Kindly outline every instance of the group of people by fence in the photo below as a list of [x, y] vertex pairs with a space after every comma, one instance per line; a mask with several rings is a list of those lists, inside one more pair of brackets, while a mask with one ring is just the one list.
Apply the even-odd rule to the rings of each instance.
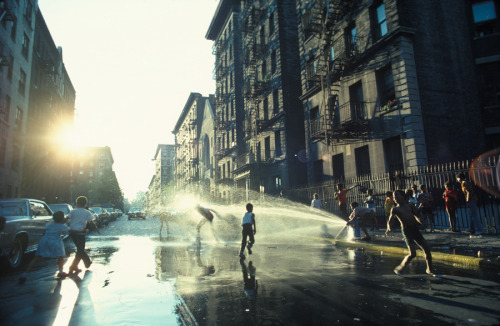
[[[385, 226], [389, 218], [391, 211], [395, 206], [393, 190], [403, 190], [410, 204], [419, 209], [419, 213], [422, 224], [421, 229], [425, 232], [434, 232], [436, 228], [436, 213], [444, 210], [446, 214], [446, 221], [439, 222], [439, 228], [452, 232], [467, 231], [475, 235], [480, 235], [488, 231], [488, 221], [486, 217], [482, 224], [478, 204], [478, 189], [467, 177], [463, 171], [444, 182], [444, 189], [433, 189], [432, 193], [425, 184], [413, 184], [406, 189], [399, 187], [395, 189], [378, 189], [379, 197], [386, 196], [383, 200], [376, 198], [374, 189], [365, 187], [360, 183], [346, 188], [341, 182], [337, 184], [333, 198], [336, 202], [334, 212], [346, 220], [349, 216], [348, 207], [349, 197], [353, 198], [350, 203], [351, 210], [367, 208], [366, 213], [367, 217], [363, 218], [364, 224], [372, 230]], [[316, 192], [310, 205], [315, 208], [324, 208], [324, 202], [320, 199], [320, 195]], [[460, 208], [464, 213], [465, 217], [460, 226], [457, 220], [457, 212]], [[365, 197], [347, 195], [355, 188], [359, 188], [359, 193]], [[460, 200], [465, 201], [465, 207], [460, 207]], [[370, 236], [365, 232], [367, 240]], [[482, 226], [486, 223], [486, 228]]]

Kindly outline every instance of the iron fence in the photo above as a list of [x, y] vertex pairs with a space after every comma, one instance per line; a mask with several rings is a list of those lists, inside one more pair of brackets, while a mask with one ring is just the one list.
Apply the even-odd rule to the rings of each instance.
[[412, 185], [426, 185], [433, 198], [433, 206], [434, 224], [437, 229], [446, 229], [450, 228], [444, 200], [442, 196], [445, 189], [445, 182], [450, 181], [458, 197], [457, 220], [457, 229], [462, 231], [469, 230], [470, 222], [464, 196], [455, 175], [462, 172], [472, 180], [475, 185], [478, 196], [478, 202], [484, 231], [490, 234], [497, 234], [500, 228], [500, 184], [499, 180], [500, 168], [500, 151], [496, 150], [488, 157], [479, 160], [458, 162], [420, 167], [406, 171], [398, 171], [393, 173], [373, 174], [349, 179], [332, 181], [318, 185], [301, 188], [287, 189], [287, 195], [289, 199], [307, 204], [311, 202], [314, 193], [318, 193], [323, 203], [323, 209], [335, 214], [340, 215], [338, 202], [335, 198], [336, 184], [341, 183], [346, 188], [357, 186], [348, 192], [348, 204], [354, 202], [363, 203], [366, 197], [366, 189], [372, 189], [375, 198], [377, 217], [380, 225], [384, 226], [386, 221], [384, 205], [387, 191], [393, 191], [397, 189], [405, 190], [411, 188]]

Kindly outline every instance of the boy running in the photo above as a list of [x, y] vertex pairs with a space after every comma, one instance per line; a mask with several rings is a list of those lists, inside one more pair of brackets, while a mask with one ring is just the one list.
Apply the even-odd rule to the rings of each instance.
[[[256, 228], [255, 215], [253, 212], [253, 206], [251, 203], [247, 203], [246, 208], [247, 212], [244, 215], [242, 219], [242, 241], [239, 256], [243, 259], [245, 258], [244, 251], [246, 246], [248, 250], [249, 255], [251, 255], [252, 251], [251, 249], [255, 241], [254, 236], [256, 233]], [[247, 246], [247, 237], [249, 237], [249, 241]], [[251, 229], [253, 225], [253, 230]]]
[[418, 209], [409, 203], [403, 191], [397, 189], [394, 193], [395, 202], [399, 205], [391, 210], [391, 214], [387, 223], [387, 227], [386, 234], [391, 231], [391, 220], [396, 217], [400, 222], [403, 236], [409, 250], [409, 254], [404, 258], [400, 265], [395, 268], [394, 271], [397, 275], [401, 275], [401, 273], [406, 266], [412, 259], [416, 257], [415, 242], [424, 252], [427, 266], [426, 273], [432, 275], [432, 256], [427, 243], [419, 231], [419, 226], [421, 222], [418, 217]]

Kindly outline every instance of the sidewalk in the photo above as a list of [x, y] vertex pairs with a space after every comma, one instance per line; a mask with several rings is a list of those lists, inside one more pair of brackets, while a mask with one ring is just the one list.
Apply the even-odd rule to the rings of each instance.
[[[490, 266], [500, 268], [500, 235], [490, 235], [472, 236], [467, 232], [452, 232], [439, 230], [432, 233], [422, 233], [430, 247], [434, 259], [441, 260], [445, 260], [469, 265]], [[391, 231], [386, 237], [384, 228], [379, 230], [369, 230], [372, 240], [370, 241], [351, 241], [345, 238], [345, 232], [342, 240], [333, 241], [332, 239], [323, 239], [338, 246], [362, 248], [369, 250], [374, 250], [388, 252], [403, 253], [407, 254], [408, 250], [400, 230]], [[422, 255], [421, 250], [417, 249], [417, 255]]]

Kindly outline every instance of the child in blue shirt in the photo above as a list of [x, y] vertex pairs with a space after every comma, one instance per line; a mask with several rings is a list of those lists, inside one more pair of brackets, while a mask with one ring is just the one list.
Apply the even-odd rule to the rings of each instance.
[[[246, 208], [247, 212], [244, 215], [242, 219], [242, 241], [241, 245], [240, 254], [239, 253], [240, 258], [245, 259], [244, 251], [246, 245], [248, 252], [248, 254], [251, 255], [253, 251], [251, 249], [255, 241], [254, 236], [256, 233], [256, 228], [255, 215], [253, 212], [253, 206], [251, 203], [247, 203]], [[247, 244], [247, 237], [249, 238], [248, 245]], [[253, 230], [252, 228], [253, 225]]]

